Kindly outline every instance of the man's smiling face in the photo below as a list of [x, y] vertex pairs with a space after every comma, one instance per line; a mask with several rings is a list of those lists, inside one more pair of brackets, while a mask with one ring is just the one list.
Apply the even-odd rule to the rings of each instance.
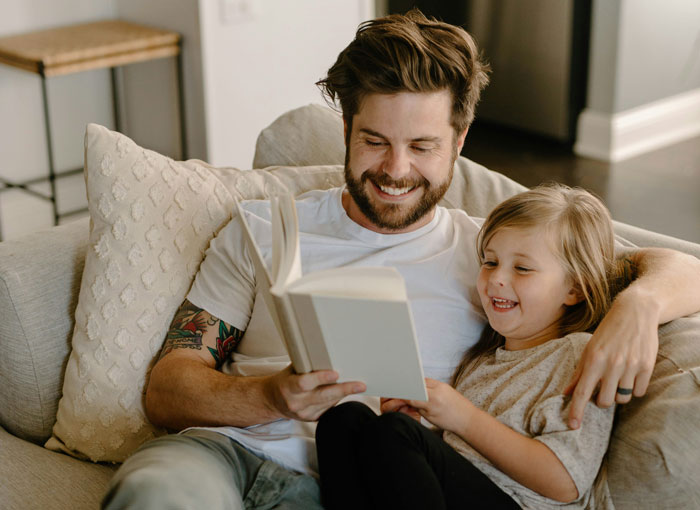
[[431, 221], [435, 207], [446, 191], [451, 181], [454, 162], [463, 144], [466, 132], [456, 135], [450, 121], [452, 98], [447, 90], [425, 93], [371, 94], [364, 98], [357, 113], [353, 118], [346, 154], [345, 176], [348, 194], [344, 196], [343, 204], [350, 218], [366, 228], [383, 233], [400, 233], [418, 229]]

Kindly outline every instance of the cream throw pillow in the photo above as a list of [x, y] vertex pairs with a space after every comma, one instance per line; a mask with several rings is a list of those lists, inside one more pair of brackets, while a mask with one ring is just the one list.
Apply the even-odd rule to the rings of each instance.
[[52, 435], [45, 447], [96, 461], [121, 462], [143, 442], [163, 432], [149, 423], [144, 414], [143, 399], [148, 372], [156, 359], [173, 315], [185, 297], [211, 238], [231, 217], [233, 198], [263, 198], [287, 189], [296, 194], [314, 188], [329, 188], [343, 183], [341, 167], [280, 168], [269, 171], [244, 171], [211, 167], [200, 161], [178, 162], [140, 147], [127, 137], [98, 125], [89, 124], [85, 139], [85, 161], [87, 192], [91, 222], [89, 242], [75, 317], [72, 351], [66, 369], [63, 390]]

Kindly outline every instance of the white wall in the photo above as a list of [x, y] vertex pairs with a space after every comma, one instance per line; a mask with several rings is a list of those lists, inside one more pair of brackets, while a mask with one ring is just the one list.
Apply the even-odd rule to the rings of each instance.
[[212, 164], [251, 168], [255, 142], [258, 132], [285, 111], [312, 102], [323, 102], [319, 91], [314, 83], [323, 77], [340, 52], [352, 39], [359, 23], [374, 16], [374, 2], [370, 0], [307, 0], [291, 2], [287, 0], [271, 0], [251, 2], [255, 7], [254, 15], [246, 19], [227, 22], [223, 19], [222, 1], [200, 0], [200, 19], [202, 40], [208, 158]]

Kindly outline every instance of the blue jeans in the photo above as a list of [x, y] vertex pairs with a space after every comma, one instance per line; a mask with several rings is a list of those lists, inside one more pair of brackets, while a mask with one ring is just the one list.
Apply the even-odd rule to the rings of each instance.
[[170, 435], [158, 438], [144, 444], [124, 462], [110, 483], [110, 487], [102, 503], [102, 508], [110, 510], [123, 509], [243, 509], [266, 510], [321, 509], [318, 482], [311, 476], [290, 471], [273, 462], [262, 459], [226, 436], [208, 430], [191, 430], [179, 435]]

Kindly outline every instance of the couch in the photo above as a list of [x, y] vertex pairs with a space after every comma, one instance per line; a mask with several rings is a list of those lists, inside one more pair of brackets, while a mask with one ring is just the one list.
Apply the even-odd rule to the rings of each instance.
[[[216, 168], [200, 161], [176, 162], [138, 146], [127, 138], [96, 125], [87, 126], [85, 162], [90, 218], [0, 243], [0, 507], [4, 509], [67, 509], [96, 508], [118, 464], [142, 441], [162, 433], [143, 420], [142, 400], [149, 369], [160, 348], [164, 332], [189, 285], [209, 239], [228, 220], [232, 198], [262, 198], [284, 188], [299, 193], [311, 188], [327, 188], [341, 183], [344, 154], [342, 123], [334, 111], [318, 105], [309, 105], [284, 114], [259, 134], [252, 171]], [[647, 396], [619, 408], [605, 466], [615, 508], [700, 508], [700, 424], [700, 314], [662, 325], [658, 359]], [[484, 216], [497, 202], [525, 188], [507, 178], [460, 156], [452, 185], [442, 203], [449, 207], [461, 207], [474, 216]], [[669, 246], [700, 258], [700, 245], [616, 222], [617, 239], [623, 246]], [[159, 229], [138, 226], [158, 215]], [[199, 193], [205, 200], [191, 205], [186, 196]], [[123, 284], [132, 272], [139, 285]]]

